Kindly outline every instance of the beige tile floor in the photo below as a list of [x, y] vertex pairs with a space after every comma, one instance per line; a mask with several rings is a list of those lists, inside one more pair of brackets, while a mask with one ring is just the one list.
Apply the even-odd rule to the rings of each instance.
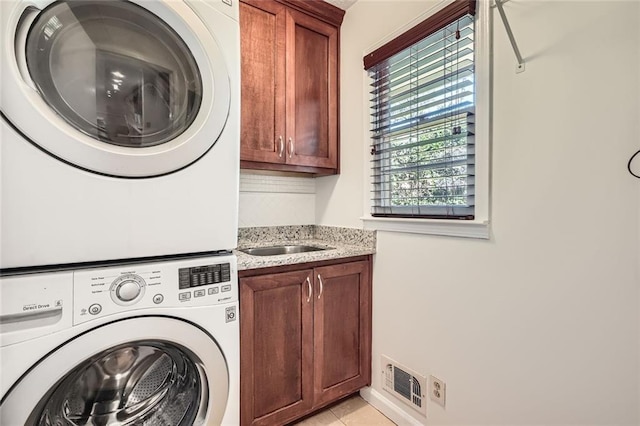
[[356, 395], [345, 400], [336, 405], [331, 406], [315, 415], [295, 424], [295, 426], [342, 426], [346, 425], [387, 426], [393, 426], [395, 424], [356, 394]]

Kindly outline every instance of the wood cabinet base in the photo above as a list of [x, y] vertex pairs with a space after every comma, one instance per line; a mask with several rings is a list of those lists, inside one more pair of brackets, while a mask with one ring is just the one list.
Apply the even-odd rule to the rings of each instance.
[[311, 264], [282, 267], [282, 272], [273, 272], [278, 268], [269, 268], [268, 272], [240, 271], [241, 384], [241, 425], [276, 425], [291, 422], [358, 390], [371, 383], [371, 256], [360, 256], [355, 258]]

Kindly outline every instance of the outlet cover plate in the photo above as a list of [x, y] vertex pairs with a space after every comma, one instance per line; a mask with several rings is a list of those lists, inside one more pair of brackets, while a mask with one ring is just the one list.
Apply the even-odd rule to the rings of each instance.
[[443, 407], [445, 407], [446, 395], [446, 383], [443, 381], [432, 375], [429, 375], [429, 391], [430, 399], [437, 403]]

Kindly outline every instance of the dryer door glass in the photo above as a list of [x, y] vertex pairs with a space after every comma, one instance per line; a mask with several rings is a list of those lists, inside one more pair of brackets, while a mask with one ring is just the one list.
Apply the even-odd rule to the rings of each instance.
[[56, 2], [41, 12], [31, 27], [26, 42], [26, 57], [29, 73], [43, 100], [65, 120], [80, 131], [96, 139], [115, 145], [130, 147], [148, 147], [171, 141], [186, 130], [196, 117], [202, 99], [202, 79], [195, 60], [181, 37], [158, 17], [140, 6], [124, 1], [80, 1]]
[[51, 388], [32, 414], [30, 424], [45, 425], [88, 425], [131, 424], [188, 426], [205, 415], [207, 397], [206, 380], [199, 368], [200, 363], [183, 349], [163, 342], [135, 342], [104, 351], [80, 364]]

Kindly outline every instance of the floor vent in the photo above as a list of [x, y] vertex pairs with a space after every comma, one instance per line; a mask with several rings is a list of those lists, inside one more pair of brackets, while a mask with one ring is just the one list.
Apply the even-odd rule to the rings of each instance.
[[427, 384], [426, 377], [419, 374], [401, 365], [382, 354], [381, 360], [383, 389], [396, 397], [426, 417], [426, 388]]

